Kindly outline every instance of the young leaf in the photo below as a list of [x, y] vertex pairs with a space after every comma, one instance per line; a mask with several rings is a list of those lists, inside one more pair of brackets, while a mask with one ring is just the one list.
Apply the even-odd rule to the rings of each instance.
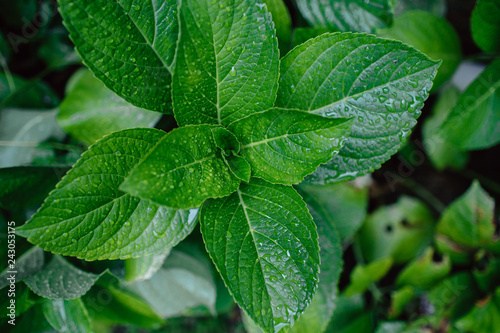
[[232, 174], [242, 181], [249, 182], [251, 175], [251, 166], [244, 158], [234, 154], [230, 154], [229, 156], [222, 155], [223, 158], [228, 167]]
[[157, 205], [148, 200], [142, 200], [122, 192], [118, 188], [130, 171], [166, 133], [153, 129], [131, 129], [113, 133], [99, 141], [88, 150], [60, 182], [31, 220], [17, 230], [31, 242], [51, 252], [80, 258], [88, 260], [126, 258], [165, 252], [169, 248], [174, 246], [192, 231], [195, 225], [196, 212], [183, 211]]
[[180, 16], [180, 36], [174, 72], [174, 85], [173, 94], [175, 118], [180, 125], [204, 123], [226, 125], [247, 115], [272, 107], [275, 99], [279, 69], [279, 51], [273, 23], [270, 15], [261, 0], [250, 1], [238, 0], [234, 1], [226, 0], [217, 1], [207, 0], [186, 0], [181, 3]]
[[42, 297], [52, 299], [75, 299], [85, 294], [94, 284], [100, 276], [100, 275], [85, 272], [73, 266], [62, 257], [56, 254], [48, 264], [40, 271], [34, 275], [32, 275], [24, 280], [31, 290]]
[[317, 286], [319, 263], [319, 249], [316, 228], [304, 202], [293, 188], [269, 183], [258, 179], [252, 179], [249, 184], [243, 184], [236, 192], [225, 198], [207, 200], [202, 207], [200, 214], [201, 231], [208, 251], [229, 290], [242, 309], [261, 327], [267, 332], [276, 332], [284, 327], [291, 326], [298, 316], [304, 310], [311, 300]]
[[353, 295], [357, 293], [362, 293], [368, 289], [371, 284], [376, 282], [386, 275], [393, 263], [392, 258], [385, 258], [378, 260], [374, 261], [369, 264], [365, 265], [361, 265], [359, 264], [355, 267], [350, 276], [351, 282], [344, 291], [342, 295], [348, 297]]
[[276, 106], [285, 108], [302, 110], [329, 117], [355, 117], [351, 133], [339, 154], [326, 164], [321, 166], [308, 180], [320, 183], [348, 179], [368, 173], [379, 167], [397, 151], [415, 124], [430, 89], [439, 64], [412, 48], [400, 42], [382, 39], [363, 34], [340, 34], [324, 34], [297, 47], [282, 59], [280, 82]]
[[60, 333], [85, 333], [91, 331], [91, 322], [84, 305], [80, 298], [67, 300], [60, 299], [54, 300], [49, 300], [43, 303], [42, 307], [44, 315], [47, 320], [55, 330]]
[[392, 19], [392, 11], [391, 0], [377, 0], [373, 1], [357, 0], [296, 0], [297, 5], [301, 13], [308, 22], [313, 26], [323, 26], [335, 31], [371, 32], [375, 28], [384, 27], [390, 24]]
[[60, 106], [57, 120], [60, 126], [69, 134], [75, 138], [87, 144], [92, 144], [104, 136], [113, 132], [128, 128], [137, 127], [151, 127], [158, 121], [161, 116], [160, 114], [135, 107], [128, 103], [108, 89], [98, 80], [94, 76], [90, 71], [83, 69], [73, 75], [70, 80], [71, 90], [66, 92], [66, 96]]
[[15, 277], [16, 281], [20, 281], [23, 279], [27, 278], [41, 270], [44, 264], [44, 253], [42, 249], [38, 247], [33, 247], [16, 259], [15, 269], [10, 269], [8, 266], [0, 275], [0, 290], [10, 284], [10, 281], [6, 279], [10, 276], [9, 271], [16, 271]]
[[241, 143], [241, 155], [251, 164], [253, 176], [262, 178], [272, 183], [291, 184], [296, 184], [302, 181], [305, 176], [313, 172], [322, 163], [329, 161], [340, 149], [345, 139], [350, 134], [352, 122], [345, 119], [331, 119], [299, 111], [278, 109], [274, 108], [267, 111], [255, 114], [242, 119], [232, 124], [229, 128], [238, 138]]
[[222, 158], [219, 158], [219, 150], [214, 135], [218, 136], [227, 131], [221, 127], [210, 125], [194, 125], [175, 129], [164, 136], [149, 153], [130, 173], [119, 189], [141, 198], [148, 199], [165, 206], [186, 209], [200, 206], [208, 198], [220, 197], [232, 193], [238, 188], [240, 181], [230, 173]]
[[[390, 28], [377, 30], [377, 33], [380, 37], [398, 40], [414, 47], [434, 60], [443, 60], [440, 66], [434, 81], [432, 91], [436, 91], [452, 76], [459, 64], [462, 58], [460, 40], [459, 36], [451, 24], [445, 19], [424, 11], [409, 11], [396, 18]], [[427, 27], [422, 30], [422, 26]]]
[[486, 52], [491, 53], [500, 52], [500, 3], [495, 0], [478, 0], [471, 17], [471, 31], [474, 40], [481, 49]]
[[180, 315], [187, 309], [200, 305], [204, 305], [213, 313], [215, 313], [216, 289], [215, 283], [212, 275], [211, 266], [208, 258], [199, 251], [193, 251], [193, 243], [188, 247], [181, 247], [181, 251], [177, 248], [173, 250], [165, 262], [163, 266], [154, 276], [147, 280], [135, 282], [131, 287], [134, 291], [143, 297], [162, 318], [166, 318]]
[[490, 64], [479, 76], [478, 78], [471, 83], [460, 97], [456, 105], [452, 110], [441, 128], [441, 134], [454, 145], [464, 150], [473, 150], [489, 148], [500, 142], [500, 105], [499, 101], [500, 93], [500, 58]]
[[122, 0], [111, 2], [104, 0], [98, 0], [90, 2], [83, 0], [60, 0], [59, 5], [59, 10], [63, 18], [63, 22], [70, 33], [70, 37], [83, 61], [104, 84], [118, 95], [134, 105], [139, 107], [164, 113], [170, 113], [171, 74], [178, 32], [177, 13], [177, 0], [161, 0], [148, 2], [142, 1], [128, 1]]

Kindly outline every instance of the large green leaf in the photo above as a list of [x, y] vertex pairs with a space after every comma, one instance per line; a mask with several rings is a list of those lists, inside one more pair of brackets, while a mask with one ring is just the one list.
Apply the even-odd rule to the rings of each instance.
[[396, 41], [387, 40], [363, 34], [324, 34], [297, 47], [282, 59], [280, 82], [276, 106], [285, 108], [298, 109], [333, 118], [355, 117], [351, 133], [339, 154], [326, 164], [321, 166], [308, 180], [320, 183], [353, 178], [370, 172], [377, 168], [399, 149], [414, 125], [430, 89], [439, 64], [409, 46]]
[[383, 27], [391, 23], [392, 15], [392, 11], [391, 0], [376, 0], [372, 1], [358, 0], [296, 0], [297, 5], [301, 13], [308, 22], [313, 26], [323, 26], [335, 31], [345, 31], [370, 32], [375, 28]]
[[233, 194], [224, 198], [207, 200], [202, 207], [200, 223], [203, 236], [207, 249], [228, 288], [241, 308], [261, 327], [267, 332], [277, 331], [292, 324], [311, 301], [317, 285], [319, 265], [319, 249], [316, 228], [306, 207], [300, 196], [290, 187], [271, 184], [259, 179], [252, 179], [249, 184], [244, 184]]
[[338, 153], [345, 139], [351, 131], [351, 122], [344, 119], [330, 119], [300, 111], [275, 109], [270, 110], [252, 115], [234, 123], [230, 126], [230, 130], [236, 135], [241, 143], [241, 154], [251, 164], [253, 176], [262, 178], [272, 183], [291, 184], [296, 184], [302, 181], [305, 176], [313, 172], [322, 163], [329, 161]]
[[215, 313], [215, 304], [217, 292], [209, 260], [201, 251], [197, 251], [195, 244], [184, 244], [185, 246], [173, 250], [159, 271], [148, 280], [138, 281], [131, 285], [132, 289], [144, 298], [161, 317], [166, 318], [180, 315], [188, 309], [200, 305], [207, 307], [211, 313]]
[[151, 110], [167, 113], [171, 113], [171, 73], [178, 33], [177, 14], [177, 0], [156, 0], [147, 2], [138, 0], [121, 0], [110, 2], [106, 0], [97, 0], [90, 2], [83, 0], [59, 0], [59, 9], [66, 27], [70, 33], [70, 37], [83, 61], [105, 85], [117, 94], [136, 106]]
[[500, 3], [496, 0], [478, 0], [471, 17], [471, 30], [474, 40], [483, 51], [491, 53], [495, 53], [500, 51]]
[[91, 322], [84, 305], [80, 298], [67, 300], [60, 299], [56, 300], [49, 300], [42, 304], [43, 314], [52, 327], [60, 333], [85, 333], [91, 331]]
[[[424, 11], [415, 10], [403, 14], [395, 19], [391, 27], [386, 29], [377, 30], [377, 34], [381, 37], [399, 40], [414, 47], [434, 60], [442, 60], [431, 91], [436, 91], [452, 76], [459, 64], [462, 58], [460, 40], [458, 34], [450, 23], [445, 19]], [[421, 28], [425, 25], [425, 29]]]
[[42, 297], [52, 299], [75, 299], [85, 294], [96, 282], [100, 275], [85, 272], [73, 266], [62, 257], [56, 254], [49, 263], [40, 271], [24, 280], [31, 290]]
[[113, 133], [99, 141], [88, 150], [60, 182], [31, 220], [18, 229], [31, 242], [50, 252], [79, 257], [88, 260], [125, 258], [164, 252], [175, 245], [192, 231], [195, 225], [195, 212], [183, 211], [157, 205], [148, 200], [142, 200], [120, 191], [119, 186], [130, 171], [165, 134], [161, 131], [153, 129], [131, 129]]
[[423, 124], [422, 130], [423, 142], [426, 152], [433, 165], [437, 170], [441, 170], [449, 166], [456, 169], [460, 169], [464, 167], [468, 160], [468, 153], [460, 150], [445, 139], [439, 129], [446, 120], [452, 109], [456, 105], [460, 95], [459, 90], [451, 85], [442, 90], [436, 102], [433, 107], [432, 115], [426, 118]]
[[493, 62], [480, 74], [478, 78], [471, 83], [460, 97], [456, 105], [452, 110], [441, 128], [441, 133], [445, 138], [458, 147], [464, 150], [472, 150], [489, 148], [500, 142], [500, 58]]
[[163, 137], [148, 154], [132, 171], [119, 188], [139, 198], [144, 198], [169, 207], [186, 208], [199, 207], [205, 199], [224, 196], [233, 192], [238, 188], [240, 180], [231, 173], [221, 157], [217, 141], [226, 134], [231, 134], [221, 127], [210, 125], [194, 125], [175, 129]]
[[69, 84], [72, 88], [67, 94], [60, 106], [57, 120], [60, 126], [68, 133], [75, 138], [87, 144], [92, 144], [104, 136], [113, 132], [128, 128], [137, 127], [151, 127], [158, 121], [161, 116], [160, 114], [145, 110], [131, 105], [108, 89], [98, 80], [94, 76], [90, 71], [83, 69], [73, 75]]
[[186, 0], [181, 3], [180, 18], [180, 36], [174, 73], [174, 88], [173, 93], [175, 118], [180, 125], [204, 123], [226, 125], [247, 115], [273, 107], [278, 81], [279, 57], [278, 44], [275, 34], [274, 25], [265, 5], [259, 0], [223, 0], [219, 1], [205, 0]]
[[348, 240], [354, 235], [361, 226], [366, 216], [368, 205], [368, 187], [359, 188], [351, 183], [335, 183], [322, 185], [305, 183], [299, 184], [298, 189], [306, 202], [314, 211], [313, 217], [316, 222], [320, 219], [327, 221], [330, 225], [334, 226], [342, 240]]

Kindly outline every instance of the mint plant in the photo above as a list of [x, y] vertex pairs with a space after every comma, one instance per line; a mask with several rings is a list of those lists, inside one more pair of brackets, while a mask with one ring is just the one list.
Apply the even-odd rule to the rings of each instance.
[[[164, 254], [190, 234], [198, 222], [209, 255], [234, 299], [250, 318], [266, 332], [276, 332], [293, 325], [311, 302], [317, 290], [320, 277], [320, 247], [331, 244], [336, 230], [320, 226], [320, 235], [306, 204], [293, 186], [304, 181], [320, 184], [353, 179], [377, 169], [399, 149], [414, 126], [431, 88], [439, 63], [404, 43], [361, 33], [326, 33], [297, 46], [281, 58], [272, 17], [261, 0], [215, 1], [201, 0], [171, 1], [78, 1], [59, 0], [61, 15], [82, 60], [109, 89], [137, 107], [174, 115], [179, 127], [168, 132], [147, 128], [133, 128], [115, 132], [92, 144], [51, 193], [40, 208], [18, 232], [34, 244], [52, 253], [89, 260], [121, 259]], [[55, 255], [49, 265], [55, 270], [66, 262]], [[35, 277], [26, 282], [36, 290], [45, 277]], [[377, 11], [377, 22], [389, 22], [387, 16]], [[337, 259], [328, 249], [321, 254]], [[99, 277], [88, 276], [90, 285]]]

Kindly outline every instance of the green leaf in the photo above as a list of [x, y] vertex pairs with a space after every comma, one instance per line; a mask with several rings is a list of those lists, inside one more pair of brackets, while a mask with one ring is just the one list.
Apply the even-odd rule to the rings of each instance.
[[180, 16], [180, 35], [174, 72], [173, 94], [175, 118], [180, 125], [204, 123], [225, 125], [253, 113], [267, 109], [273, 106], [278, 83], [279, 57], [278, 44], [275, 34], [274, 25], [265, 5], [259, 0], [250, 1], [240, 0], [233, 1], [227, 0], [216, 1], [208, 0], [186, 0], [181, 3]]
[[43, 250], [37, 247], [33, 247], [16, 259], [15, 268], [13, 269], [6, 268], [0, 275], [0, 290], [10, 284], [11, 280], [7, 280], [11, 275], [10, 271], [15, 271], [15, 281], [20, 281], [31, 276], [41, 270], [44, 264], [44, 255]]
[[363, 293], [368, 289], [370, 285], [376, 282], [386, 275], [393, 263], [392, 258], [386, 258], [377, 260], [370, 263], [365, 266], [358, 264], [354, 269], [351, 274], [350, 278], [351, 282], [343, 292], [343, 296], [348, 297], [358, 293]]
[[75, 299], [85, 294], [94, 284], [100, 276], [100, 275], [85, 272], [75, 267], [59, 255], [55, 255], [47, 265], [40, 271], [24, 280], [31, 290], [41, 297], [52, 299]]
[[[377, 34], [381, 37], [399, 40], [414, 47], [434, 60], [442, 60], [431, 91], [436, 91], [452, 76], [459, 64], [462, 58], [460, 40], [458, 34], [450, 23], [444, 18], [438, 17], [428, 12], [415, 10], [417, 11], [408, 11], [395, 19], [393, 25], [389, 28], [377, 31]], [[425, 29], [421, 28], [425, 25]]]
[[164, 136], [158, 142], [130, 173], [121, 185], [120, 189], [134, 196], [150, 200], [162, 205], [184, 209], [198, 207], [208, 198], [220, 197], [230, 194], [238, 188], [240, 181], [231, 174], [220, 155], [214, 135], [220, 135], [222, 128], [211, 125], [194, 125], [175, 129]]
[[51, 152], [47, 150], [36, 146], [52, 136], [59, 138], [65, 137], [63, 133], [55, 121], [57, 110], [52, 110], [48, 111], [42, 110], [28, 110], [6, 108], [0, 111], [0, 143], [0, 167], [3, 168], [29, 164], [37, 157], [41, 157]]
[[286, 5], [283, 0], [262, 0], [266, 5], [268, 10], [271, 14], [276, 30], [276, 35], [278, 39], [280, 50], [280, 54], [284, 55], [288, 51], [290, 47], [291, 37], [292, 29], [291, 31], [292, 23], [290, 14]]
[[345, 119], [330, 119], [300, 111], [277, 109], [271, 109], [265, 112], [254, 114], [232, 124], [229, 128], [237, 137], [241, 144], [241, 154], [250, 164], [252, 168], [252, 175], [266, 180], [273, 183], [288, 184], [296, 184], [302, 181], [305, 176], [313, 172], [320, 164], [328, 161], [337, 154], [350, 131], [352, 122]]
[[291, 333], [304, 333], [313, 332], [320, 333], [325, 331], [336, 307], [339, 280], [343, 265], [341, 240], [333, 225], [321, 218], [317, 218], [317, 214], [313, 209], [309, 208], [311, 214], [318, 229], [321, 262], [318, 289], [310, 304], [289, 331]]
[[9, 107], [30, 108], [51, 108], [56, 107], [59, 103], [59, 99], [49, 86], [40, 81], [28, 81], [17, 76], [0, 72], [0, 107], [9, 106]]
[[489, 148], [500, 142], [500, 105], [499, 101], [500, 91], [500, 59], [494, 61], [471, 83], [460, 97], [456, 105], [452, 110], [441, 128], [441, 133], [443, 137], [458, 147], [463, 150], [473, 150]]
[[56, 333], [57, 331], [53, 330], [51, 326], [47, 321], [44, 316], [41, 306], [34, 306], [27, 312], [22, 316], [15, 321], [16, 325], [14, 327], [10, 326], [11, 330], [10, 329], [9, 333], [24, 333], [28, 332], [33, 333]]
[[395, 16], [398, 16], [408, 11], [415, 10], [424, 10], [436, 16], [441, 17], [445, 17], [447, 9], [446, 0], [398, 0], [395, 5], [394, 12]]
[[43, 314], [52, 327], [61, 333], [85, 333], [91, 331], [91, 322], [84, 305], [80, 298], [67, 300], [60, 299], [56, 300], [49, 300], [42, 304]]
[[408, 285], [420, 288], [427, 289], [433, 286], [448, 275], [451, 270], [451, 263], [449, 257], [445, 256], [440, 260], [436, 262], [433, 258], [434, 252], [433, 248], [428, 248], [420, 258], [414, 260], [407, 264], [397, 277], [396, 284], [398, 286], [403, 286]]
[[[36, 295], [34, 295], [24, 282], [19, 282], [15, 284], [15, 316], [18, 317], [25, 313], [38, 303], [40, 302], [40, 298]], [[12, 298], [7, 297], [9, 292], [3, 291], [2, 299], [0, 297], [0, 306], [7, 311], [0, 312], [0, 322], [5, 318], [11, 319], [10, 316], [10, 309], [12, 308], [11, 301]], [[6, 277], [2, 276], [2, 280]]]
[[63, 21], [70, 34], [70, 37], [83, 61], [104, 84], [118, 95], [134, 105], [139, 107], [164, 113], [171, 113], [171, 102], [172, 66], [178, 33], [177, 12], [177, 0], [162, 0], [150, 2], [131, 0], [122, 0], [111, 2], [104, 0], [97, 0], [90, 3], [84, 0], [59, 0], [59, 8]]
[[92, 144], [104, 136], [113, 132], [128, 128], [137, 127], [153, 127], [162, 115], [146, 110], [131, 105], [108, 89], [98, 80], [94, 76], [90, 71], [83, 69], [73, 75], [71, 79], [71, 89], [67, 94], [60, 106], [57, 120], [60, 126], [70, 135], [86, 144]]
[[52, 34], [47, 37], [45, 42], [39, 48], [37, 53], [39, 57], [44, 60], [44, 61], [50, 69], [56, 69], [63, 68], [70, 65], [81, 64], [81, 60], [78, 55], [75, 51], [73, 46], [70, 42], [66, 34]]
[[167, 256], [169, 255], [170, 251], [161, 254], [145, 256], [137, 258], [132, 258], [125, 260], [125, 281], [129, 282], [139, 280], [146, 280], [151, 278], [162, 266]]
[[342, 240], [351, 239], [361, 226], [366, 216], [368, 205], [368, 187], [359, 188], [355, 185], [350, 183], [336, 183], [321, 185], [303, 182], [298, 187], [299, 191], [308, 205], [313, 208], [317, 216], [313, 215], [315, 221], [319, 218], [334, 226]]
[[494, 200], [481, 187], [477, 181], [474, 181], [470, 188], [466, 192], [447, 207], [437, 225], [436, 232], [436, 239], [439, 250], [443, 252], [447, 253], [454, 248], [452, 247], [447, 250], [446, 244], [457, 244], [459, 248], [469, 253], [469, 259], [475, 249], [494, 243], [493, 242], [495, 232], [494, 217]]
[[391, 304], [390, 308], [388, 312], [388, 318], [393, 319], [398, 318], [404, 310], [408, 304], [416, 295], [415, 288], [409, 284], [405, 286], [392, 292], [391, 295]]
[[383, 27], [390, 24], [392, 20], [392, 8], [390, 0], [377, 0], [373, 1], [357, 0], [352, 0], [348, 1], [342, 0], [322, 0], [318, 1], [310, 0], [296, 0], [298, 8], [306, 20], [313, 26], [323, 26], [335, 31], [371, 32], [375, 28]]
[[327, 329], [326, 332], [347, 333], [372, 332], [374, 328], [372, 314], [364, 310], [365, 304], [363, 297], [359, 294], [351, 297], [347, 297], [341, 296], [338, 298], [335, 310]]
[[39, 204], [55, 186], [59, 179], [64, 174], [66, 169], [55, 167], [34, 167], [22, 167], [0, 168], [0, 207], [12, 209], [22, 207], [28, 207], [35, 204]]
[[375, 332], [376, 333], [403, 333], [407, 325], [405, 322], [399, 321], [395, 321], [393, 322], [384, 322], [380, 324]]
[[215, 313], [215, 304], [217, 292], [209, 260], [204, 256], [202, 252], [197, 250], [193, 244], [188, 245], [173, 250], [159, 271], [149, 279], [144, 281], [138, 281], [130, 286], [134, 291], [143, 297], [161, 317], [166, 318], [180, 315], [188, 309], [200, 305], [204, 305], [213, 313]]
[[364, 258], [369, 262], [389, 257], [393, 258], [395, 263], [403, 263], [423, 253], [427, 246], [431, 243], [434, 229], [434, 220], [431, 213], [425, 205], [418, 200], [403, 196], [394, 204], [380, 207], [369, 216], [358, 233], [356, 241], [359, 246]]
[[460, 329], [470, 332], [481, 333], [488, 333], [497, 331], [500, 326], [500, 287], [495, 290], [494, 293], [485, 299], [478, 302], [474, 308], [465, 316], [457, 321], [455, 325]]
[[291, 326], [313, 297], [317, 285], [319, 265], [319, 248], [317, 240], [317, 231], [305, 204], [293, 188], [280, 185], [274, 185], [258, 179], [252, 179], [249, 184], [243, 184], [236, 192], [225, 198], [207, 200], [202, 207], [200, 214], [201, 231], [208, 251], [229, 290], [241, 308], [262, 328], [267, 332], [276, 332], [285, 327]]
[[196, 211], [183, 211], [157, 205], [148, 200], [142, 200], [122, 192], [118, 188], [130, 171], [166, 133], [152, 129], [131, 129], [113, 133], [99, 141], [88, 150], [60, 182], [31, 220], [17, 230], [31, 242], [43, 248], [47, 251], [89, 260], [126, 258], [152, 254], [162, 253], [174, 246], [191, 232], [195, 225]]
[[280, 82], [276, 106], [302, 110], [328, 117], [355, 117], [351, 133], [338, 155], [306, 179], [310, 181], [321, 183], [354, 178], [370, 172], [377, 168], [397, 151], [415, 124], [430, 89], [439, 64], [412, 48], [399, 42], [387, 40], [363, 34], [324, 34], [297, 47], [282, 59]]
[[478, 0], [472, 13], [471, 20], [471, 28], [472, 36], [477, 45], [484, 51], [490, 53], [498, 53], [500, 50], [500, 4], [495, 0]]
[[442, 170], [448, 166], [455, 169], [462, 169], [466, 164], [468, 160], [468, 154], [460, 150], [447, 141], [442, 135], [439, 129], [448, 116], [452, 109], [457, 103], [460, 93], [455, 87], [449, 86], [440, 92], [438, 99], [434, 105], [431, 116], [425, 119], [422, 129], [423, 143], [427, 154], [434, 167], [438, 170]]
[[234, 154], [230, 154], [229, 156], [222, 155], [223, 158], [229, 169], [233, 175], [242, 181], [249, 182], [251, 175], [251, 167], [249, 163], [243, 158], [239, 156]]
[[488, 292], [494, 289], [498, 285], [498, 281], [500, 281], [500, 258], [496, 257], [490, 253], [481, 251], [476, 256], [476, 261], [475, 266], [473, 272], [474, 278], [479, 288], [484, 292]]

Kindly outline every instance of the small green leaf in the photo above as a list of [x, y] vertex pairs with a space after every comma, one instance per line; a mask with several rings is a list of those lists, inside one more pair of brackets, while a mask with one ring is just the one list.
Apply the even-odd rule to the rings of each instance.
[[119, 188], [135, 196], [149, 200], [165, 206], [185, 209], [189, 208], [198, 207], [208, 198], [220, 197], [230, 194], [238, 188], [240, 181], [230, 173], [222, 158], [218, 158], [219, 153], [213, 132], [220, 133], [220, 127], [209, 125], [194, 125], [175, 129], [162, 137], [159, 141], [131, 172]]
[[91, 331], [91, 322], [84, 305], [80, 298], [67, 300], [60, 299], [46, 301], [42, 306], [43, 312], [45, 317], [52, 327], [60, 333], [86, 333]]
[[44, 264], [44, 253], [42, 249], [38, 247], [33, 247], [16, 259], [15, 268], [11, 270], [8, 266], [0, 275], [0, 290], [10, 284], [10, 280], [7, 280], [11, 274], [9, 271], [16, 271], [15, 277], [15, 281], [20, 281], [33, 275], [41, 270]]
[[475, 180], [467, 192], [453, 202], [443, 213], [437, 225], [436, 232], [436, 238], [438, 247], [441, 251], [445, 249], [442, 243], [454, 243], [463, 248], [471, 255], [476, 249], [493, 243], [495, 230], [494, 219], [494, 200], [481, 187]]
[[409, 46], [396, 41], [387, 40], [363, 34], [324, 34], [297, 47], [284, 57], [281, 62], [281, 74], [276, 106], [291, 109], [297, 109], [333, 118], [354, 117], [351, 134], [338, 155], [306, 179], [310, 181], [320, 183], [349, 179], [371, 172], [391, 157], [400, 147], [414, 126], [429, 92], [439, 64]]
[[56, 184], [67, 169], [55, 167], [41, 167], [33, 166], [31, 167], [22, 167], [0, 168], [0, 207], [11, 209], [21, 207], [28, 207], [32, 205], [41, 203], [50, 191], [54, 188]]
[[232, 124], [230, 129], [238, 138], [241, 143], [241, 154], [250, 164], [252, 168], [252, 175], [266, 180], [273, 183], [288, 184], [296, 184], [302, 181], [305, 176], [313, 172], [320, 164], [328, 161], [337, 154], [350, 131], [352, 122], [346, 119], [330, 119], [300, 111], [277, 109], [276, 108], [246, 117]]
[[59, 138], [63, 138], [64, 134], [56, 123], [56, 116], [57, 110], [40, 110], [30, 109], [30, 110], [6, 108], [0, 111], [0, 139], [3, 143], [0, 147], [0, 167], [4, 168], [30, 164], [35, 158], [46, 156], [50, 151], [37, 147], [39, 143], [43, 142], [52, 136]]
[[134, 291], [143, 297], [162, 318], [166, 318], [180, 315], [188, 309], [200, 305], [204, 305], [213, 313], [215, 313], [215, 304], [217, 291], [211, 270], [211, 266], [209, 260], [203, 255], [201, 251], [197, 251], [193, 243], [173, 250], [159, 271], [149, 279], [144, 281], [137, 281], [130, 286]]
[[171, 86], [172, 82], [171, 73], [178, 33], [177, 12], [177, 0], [162, 0], [151, 2], [123, 0], [111, 2], [104, 0], [97, 0], [90, 2], [83, 0], [60, 0], [59, 5], [59, 11], [82, 60], [104, 84], [118, 95], [134, 105], [139, 107], [164, 113], [171, 113]]
[[434, 229], [434, 220], [430, 211], [424, 204], [415, 199], [403, 196], [395, 204], [381, 207], [376, 210], [368, 217], [357, 235], [356, 241], [360, 248], [364, 258], [369, 262], [389, 257], [393, 258], [395, 263], [400, 263], [405, 262], [423, 253], [427, 246], [431, 243]]
[[478, 302], [470, 312], [462, 318], [457, 321], [455, 325], [460, 329], [467, 332], [484, 333], [496, 332], [500, 327], [500, 287], [495, 290], [493, 294]]
[[243, 184], [236, 192], [225, 198], [207, 200], [202, 207], [200, 214], [201, 231], [208, 251], [229, 290], [241, 308], [262, 328], [267, 332], [276, 332], [287, 326], [291, 326], [313, 297], [317, 285], [319, 265], [319, 249], [316, 228], [304, 202], [293, 188], [269, 183], [262, 180], [252, 179], [249, 184]]
[[377, 0], [373, 1], [357, 0], [352, 0], [348, 1], [342, 0], [322, 0], [318, 1], [310, 0], [296, 0], [297, 5], [301, 13], [308, 22], [313, 26], [323, 26], [335, 31], [371, 32], [375, 28], [384, 27], [392, 22], [392, 11], [391, 0]]
[[350, 278], [351, 282], [343, 292], [343, 296], [348, 297], [358, 293], [362, 293], [368, 289], [371, 284], [376, 282], [386, 275], [393, 263], [392, 258], [386, 258], [384, 259], [376, 260], [365, 266], [361, 265], [357, 265], [352, 272]]
[[186, 0], [181, 3], [180, 16], [180, 35], [176, 58], [173, 95], [175, 117], [179, 125], [206, 123], [226, 125], [247, 115], [272, 107], [275, 99], [279, 69], [279, 53], [274, 25], [265, 5], [259, 0], [250, 1], [238, 0], [234, 1], [224, 0], [219, 1], [205, 0]]
[[85, 294], [94, 284], [100, 276], [100, 275], [85, 272], [73, 266], [62, 257], [56, 254], [49, 263], [40, 271], [24, 280], [31, 290], [42, 297], [52, 299], [75, 299]]
[[[377, 34], [381, 37], [399, 40], [414, 47], [434, 60], [442, 60], [441, 64], [434, 80], [432, 91], [436, 91], [452, 76], [459, 64], [462, 58], [460, 40], [459, 36], [451, 24], [445, 19], [424, 11], [415, 10], [407, 12], [396, 18], [390, 28], [377, 30]], [[421, 28], [425, 25], [425, 29]]]
[[403, 286], [408, 285], [420, 288], [427, 289], [433, 286], [448, 275], [451, 270], [451, 263], [449, 257], [445, 256], [440, 261], [433, 261], [434, 250], [429, 247], [421, 257], [410, 262], [398, 275], [396, 281], [396, 286]]
[[490, 53], [496, 53], [500, 52], [500, 4], [495, 0], [478, 0], [472, 13], [471, 22], [471, 30], [473, 38], [477, 45], [484, 51]]
[[142, 109], [131, 105], [108, 89], [98, 80], [94, 76], [90, 71], [83, 69], [74, 74], [71, 79], [71, 89], [67, 94], [60, 106], [57, 120], [60, 126], [69, 134], [75, 138], [87, 144], [92, 144], [104, 136], [113, 132], [128, 128], [137, 127], [151, 127], [158, 121], [161, 116], [160, 114]]
[[365, 219], [368, 207], [368, 187], [359, 188], [355, 185], [351, 183], [334, 183], [322, 185], [314, 184], [303, 182], [298, 187], [299, 191], [308, 205], [316, 211], [317, 217], [313, 215], [315, 222], [319, 218], [334, 226], [342, 240], [347, 240], [353, 237], [354, 235], [361, 226]]
[[443, 137], [462, 150], [473, 150], [489, 148], [500, 142], [500, 105], [499, 101], [500, 93], [500, 58], [494, 61], [471, 83], [460, 97], [456, 105], [452, 110], [440, 130]]
[[223, 155], [224, 160], [232, 174], [242, 181], [249, 182], [251, 175], [251, 167], [249, 163], [243, 158], [239, 156], [231, 153], [228, 157]]
[[392, 292], [391, 295], [391, 304], [390, 308], [388, 312], [388, 318], [393, 319], [398, 318], [404, 310], [410, 301], [416, 296], [416, 292], [414, 287], [410, 285], [405, 286]]
[[139, 280], [146, 280], [151, 278], [162, 266], [164, 262], [170, 251], [161, 254], [145, 256], [137, 258], [132, 258], [125, 260], [125, 281], [129, 282]]
[[166, 133], [153, 129], [131, 129], [113, 133], [99, 141], [88, 150], [60, 182], [31, 220], [17, 230], [31, 242], [51, 252], [77, 257], [88, 260], [126, 258], [158, 253], [162, 253], [174, 246], [191, 232], [195, 225], [196, 211], [183, 211], [157, 205], [148, 200], [142, 200], [120, 191], [119, 186], [130, 171]]
[[460, 150], [445, 139], [439, 129], [459, 99], [460, 93], [454, 86], [449, 86], [441, 91], [437, 101], [434, 105], [431, 116], [425, 119], [422, 129], [423, 143], [427, 154], [434, 167], [438, 170], [442, 170], [448, 166], [457, 169], [462, 169], [468, 161], [468, 154]]

